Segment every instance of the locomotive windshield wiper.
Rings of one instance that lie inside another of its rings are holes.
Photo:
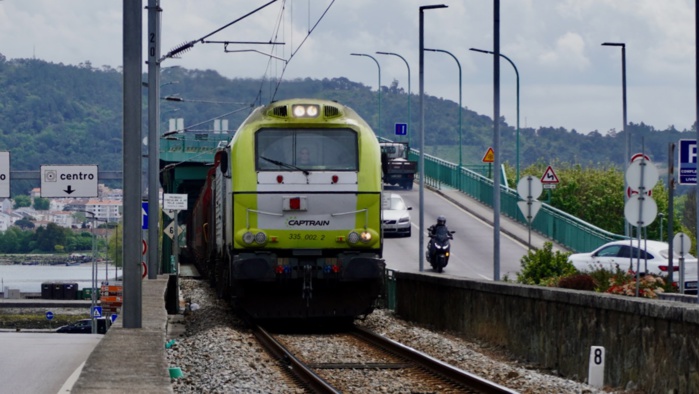
[[[262,156],[259,157],[273,164],[280,166],[297,170],[303,172],[307,177],[310,173],[308,171],[297,166],[279,161]]]

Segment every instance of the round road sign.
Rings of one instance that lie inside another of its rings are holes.
[[[148,273],[148,268],[145,262],[143,262],[141,263],[142,271],[142,279],[146,278],[146,277]]]
[[[536,200],[541,194],[543,190],[543,186],[539,178],[529,175],[520,179],[517,185],[517,191],[519,195],[522,199],[527,200],[530,198]]]
[[[683,256],[688,254],[691,247],[691,240],[688,235],[680,232],[675,235],[673,239],[673,248],[674,252],[678,253]]]
[[[633,226],[641,227],[645,227],[651,224],[657,216],[658,211],[656,202],[650,197],[645,196],[642,201],[638,195],[634,195],[626,202],[624,212],[626,220]]]
[[[142,255],[145,255],[147,251],[147,244],[145,240],[142,240]]]
[[[54,316],[53,312],[49,311],[47,311],[45,315],[48,321],[52,320]]]
[[[628,186],[635,190],[639,190],[641,185],[647,190],[653,189],[658,180],[658,173],[657,169],[653,163],[643,160],[637,160],[629,165],[625,175]]]

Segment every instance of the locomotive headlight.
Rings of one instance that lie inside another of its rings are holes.
[[[255,238],[254,234],[251,232],[246,232],[243,236],[242,238],[244,243],[248,245],[252,244],[252,243]]]
[[[319,112],[319,105],[293,105],[292,110],[293,116],[297,118],[314,118],[318,116]]]
[[[359,240],[360,239],[360,235],[356,232],[353,231],[349,233],[348,238],[348,243],[352,244],[356,244]]]
[[[263,244],[267,241],[267,237],[265,233],[263,232],[258,232],[255,236],[255,242],[259,244]]]
[[[365,231],[361,233],[361,240],[363,243],[367,243],[372,240],[372,235],[370,232],[366,231]]]

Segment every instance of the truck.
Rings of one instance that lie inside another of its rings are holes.
[[[412,190],[414,178],[417,171],[417,161],[408,160],[409,144],[406,142],[381,142],[381,160],[383,175],[383,183],[391,185],[396,185],[407,190]]]

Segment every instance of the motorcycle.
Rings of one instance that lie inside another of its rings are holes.
[[[435,271],[439,273],[443,272],[443,268],[447,266],[450,254],[450,239],[453,239],[452,235],[456,231],[449,231],[445,228],[438,228],[434,234],[430,234],[429,236],[431,240],[428,244],[428,249],[426,253],[427,260]]]

